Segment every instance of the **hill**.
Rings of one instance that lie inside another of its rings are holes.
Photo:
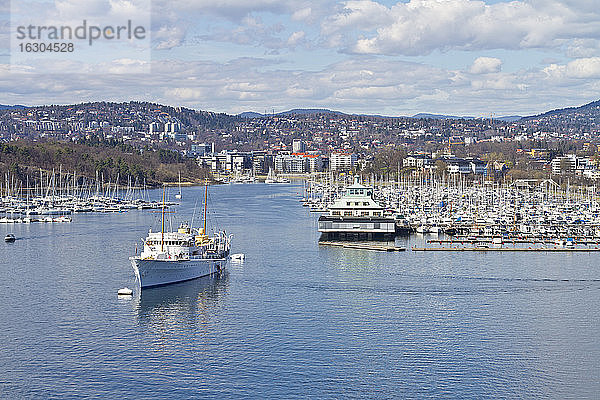
[[[576,114],[584,114],[590,116],[596,116],[600,115],[600,99],[577,107],[570,107],[548,111],[544,113],[532,116],[524,117],[524,120],[541,119],[549,117],[558,116],[566,116]]]
[[[34,141],[21,140],[0,144],[0,172],[4,173],[10,171],[11,175],[23,182],[36,178],[40,169],[58,172],[59,167],[62,171],[92,178],[102,176],[105,182],[110,181],[115,182],[118,178],[120,183],[125,184],[129,182],[141,184],[145,182],[148,186],[155,186],[165,182],[176,182],[180,171],[182,180],[195,183],[202,183],[209,175],[205,169],[199,168],[193,160],[187,159],[175,151],[163,149],[156,150],[146,149],[137,149],[117,141],[101,141],[96,138],[77,143],[58,141]]]
[[[273,115],[278,116],[301,115],[324,114],[345,115],[349,115],[342,112],[325,109],[313,108],[315,109],[306,109],[298,108],[272,114],[263,114],[255,112],[244,112],[237,115],[238,117],[247,118],[257,118],[273,116]]]

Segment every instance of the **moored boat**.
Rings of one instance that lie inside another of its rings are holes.
[[[225,266],[229,255],[231,239],[231,235],[227,235],[225,231],[218,232],[211,236],[206,233],[206,202],[205,200],[204,221],[204,227],[196,229],[186,224],[181,224],[175,232],[164,232],[164,207],[162,213],[162,228],[160,232],[154,232],[150,231],[144,242],[143,250],[139,256],[129,257],[137,280],[142,288],[157,286],[194,279],[220,272]]]

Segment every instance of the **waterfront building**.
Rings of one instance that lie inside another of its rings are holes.
[[[318,229],[322,234],[321,240],[338,239],[365,239],[392,238],[396,232],[395,219],[388,217],[384,217],[384,208],[373,199],[373,188],[359,184],[358,177],[354,184],[346,188],[343,196],[335,200],[333,204],[328,207],[329,211],[328,215],[321,215],[318,222]]]
[[[330,165],[330,169],[336,171],[349,171],[353,169],[359,157],[354,153],[348,153],[336,152],[331,154],[329,161]]]
[[[402,162],[402,166],[405,168],[409,167],[418,168],[422,168],[433,165],[433,161],[431,156],[424,154],[414,154],[406,157]]]

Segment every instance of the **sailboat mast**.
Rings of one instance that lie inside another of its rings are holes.
[[[206,228],[207,210],[207,200],[208,184],[208,180],[206,180],[205,187],[205,196],[204,209],[203,228],[203,232],[206,236]]]
[[[163,186],[163,195],[162,214],[161,236],[161,252],[165,251],[164,250],[164,226],[165,222],[164,218],[165,210],[165,189]]]

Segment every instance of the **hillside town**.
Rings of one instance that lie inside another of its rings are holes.
[[[351,115],[325,110],[297,110],[287,113],[266,115],[236,116],[140,102],[118,103],[97,102],[66,106],[15,107],[0,109],[0,137],[3,142],[22,140],[55,140],[69,142],[104,140],[123,143],[138,149],[165,149],[174,151],[215,173],[263,175],[271,170],[283,174],[300,174],[324,171],[369,171],[377,174],[403,169],[437,170],[453,174],[502,176],[512,172],[519,177],[563,177],[594,180],[600,179],[599,161],[600,145],[600,101],[582,107],[551,111],[537,116],[521,118],[456,118],[439,116],[431,117],[391,117]],[[394,153],[382,163],[381,155]]]

